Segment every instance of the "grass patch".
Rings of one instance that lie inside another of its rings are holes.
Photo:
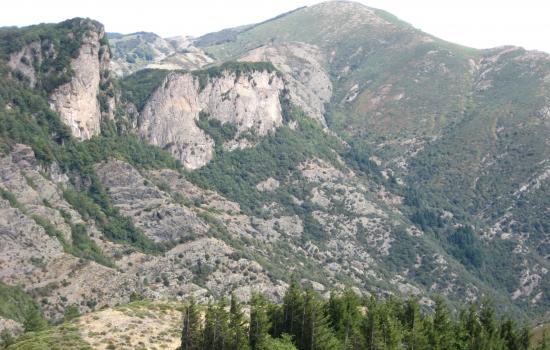
[[[53,327],[41,332],[30,332],[17,339],[15,343],[7,348],[10,350],[92,350],[92,347],[81,338],[77,325],[67,323],[56,327]]]

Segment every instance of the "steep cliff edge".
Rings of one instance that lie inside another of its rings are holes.
[[[102,26],[89,31],[84,35],[78,57],[71,59],[71,67],[74,73],[71,81],[57,88],[50,97],[50,103],[52,108],[60,113],[63,120],[71,129],[74,136],[80,139],[88,139],[100,132],[100,124],[102,116],[102,108],[98,97],[101,92],[101,86],[107,83],[110,55],[108,45],[104,40],[105,33]],[[108,113],[108,105],[104,107]]]
[[[50,107],[61,115],[62,121],[69,127],[76,138],[83,140],[98,134],[102,117],[111,118],[114,112],[114,98],[113,87],[109,77],[110,51],[103,26],[99,23],[88,19],[75,18],[56,25],[42,25],[34,26],[29,29],[14,30],[5,40],[16,42],[11,46],[16,48],[8,57],[7,64],[14,78],[25,81],[33,88],[42,89],[48,94]]]
[[[248,52],[238,60],[253,62],[271,62],[282,72],[289,92],[289,96],[292,102],[304,110],[308,116],[317,120],[326,127],[325,114],[325,104],[329,103],[332,96],[332,84],[328,72],[324,69],[325,60],[317,46],[298,42],[275,45],[267,45],[259,47]]]
[[[208,71],[202,71],[190,73],[170,73],[148,99],[139,117],[138,126],[140,135],[151,143],[167,149],[189,169],[196,169],[208,163],[214,157],[215,146],[223,146],[230,149],[247,147],[250,143],[246,135],[265,135],[283,124],[283,115],[280,100],[284,87],[283,80],[275,70],[252,65],[250,70],[233,69],[227,66]],[[215,140],[199,124],[201,118],[216,121],[231,128],[223,140],[224,145],[216,145]]]

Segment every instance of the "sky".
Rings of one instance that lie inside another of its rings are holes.
[[[55,22],[74,17],[90,17],[103,23],[109,32],[129,33],[139,31],[150,31],[165,37],[184,35],[196,36],[230,27],[259,22],[298,7],[316,4],[319,0],[134,0],[95,0],[89,1],[67,0],[17,0],[9,2],[9,6],[4,6],[0,14],[0,26],[21,26],[45,22]],[[363,4],[388,11],[417,28],[448,41],[476,48],[486,48],[504,45],[518,45],[526,48],[550,52],[550,0],[358,0]]]

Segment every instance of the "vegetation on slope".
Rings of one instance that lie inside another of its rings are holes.
[[[185,73],[185,71],[175,71],[159,69],[143,69],[124,77],[118,81],[119,88],[125,101],[133,103],[139,111],[141,111],[150,95],[171,72],[176,72]],[[227,62],[221,65],[199,70],[188,72],[198,79],[201,92],[210,79],[220,77],[225,72],[229,72],[233,73],[237,76],[257,71],[277,72],[276,68],[270,62]]]
[[[333,96],[326,115],[329,127],[350,144],[358,140],[368,146],[393,176],[404,181],[404,185],[387,186],[395,193],[405,197],[404,211],[414,223],[434,237],[435,243],[463,264],[468,271],[508,297],[523,288],[521,276],[530,273],[527,267],[540,266],[547,270],[550,247],[547,240],[550,228],[546,214],[550,201],[548,180],[541,181],[533,188],[521,191],[529,182],[548,171],[548,126],[544,123],[549,83],[544,80],[550,70],[550,60],[543,55],[531,54],[522,49],[504,48],[476,50],[449,43],[417,30],[387,13],[377,10],[370,11],[359,4],[336,2],[315,5],[259,25],[210,34],[196,41],[206,52],[221,59],[232,59],[264,45],[277,45],[296,41],[316,45],[325,57],[324,68],[333,80]],[[514,302],[525,310],[539,314],[549,308],[550,301],[547,297],[550,280],[542,275],[536,292],[515,298]],[[499,234],[492,240],[486,236],[496,227]]]
[[[35,42],[39,43],[40,51],[34,54],[42,57],[35,57],[33,64],[37,75],[37,87],[43,89],[47,94],[57,87],[70,81],[72,75],[71,60],[78,57],[83,38],[89,31],[101,27],[100,23],[87,19],[75,18],[55,24],[40,24],[22,28],[8,27],[0,28],[0,59],[4,61],[9,59],[10,54],[20,51],[25,45]]]
[[[92,347],[81,338],[78,327],[73,324],[68,323],[60,326],[50,328],[40,331],[27,333],[15,340],[13,340],[13,343],[7,346],[6,349],[13,350],[92,350]]]
[[[6,318],[14,320],[21,323],[25,323],[25,318],[29,315],[40,314],[40,307],[34,300],[34,299],[19,287],[15,287],[7,285],[0,281],[0,316]]]
[[[209,80],[213,78],[220,77],[226,72],[234,73],[236,77],[249,73],[266,71],[270,73],[275,71],[278,75],[280,74],[271,62],[241,62],[229,61],[220,65],[214,66],[201,70],[192,71],[193,76],[197,77],[199,81],[199,90],[202,91],[206,86]]]
[[[308,199],[309,189],[303,187],[299,166],[306,161],[316,157],[327,160],[338,166],[336,159],[338,152],[342,152],[344,147],[337,138],[329,137],[324,133],[320,124],[304,115],[302,111],[294,107],[291,116],[286,116],[297,121],[296,129],[284,126],[260,139],[255,147],[227,152],[219,147],[213,160],[201,169],[188,173],[188,178],[199,186],[216,191],[228,198],[239,203],[244,212],[256,215],[263,215],[263,205],[276,201],[285,208],[286,214],[297,215],[303,220],[306,237],[319,241],[323,240],[323,230],[319,229],[319,224],[311,215],[315,207]],[[273,193],[260,192],[255,186],[260,182],[269,178],[273,178],[285,184]],[[292,198],[297,198],[307,203],[299,204]],[[210,124],[210,133],[214,133]]]
[[[179,164],[166,152],[142,142],[137,137],[130,135],[119,135],[115,133],[116,128],[108,122],[103,123],[102,135],[80,143],[72,137],[69,129],[61,121],[59,115],[50,109],[46,98],[40,88],[30,89],[26,83],[9,78],[5,65],[1,62],[0,67],[0,138],[0,151],[5,154],[17,143],[27,144],[32,148],[38,161],[44,164],[57,163],[61,169],[71,174],[72,186],[65,189],[65,199],[74,206],[84,218],[94,220],[106,238],[118,242],[127,243],[141,250],[152,252],[162,250],[145,236],[141,230],[135,227],[131,220],[120,215],[93,170],[93,165],[113,157],[123,158],[130,163],[140,167],[162,167],[178,168]],[[73,234],[78,238],[73,247],[65,247],[68,251],[82,257],[90,257],[99,262],[110,265],[101,255],[92,242],[82,235],[78,227],[73,227]],[[43,219],[36,221],[50,233],[54,233]]]
[[[437,298],[432,312],[422,311],[422,307],[416,299],[401,300],[394,297],[384,300],[373,298],[361,298],[349,289],[340,294],[332,293],[329,300],[323,300],[314,291],[301,289],[294,280],[285,293],[282,304],[273,304],[257,293],[252,297],[250,308],[250,316],[247,320],[240,304],[233,295],[229,303],[223,298],[214,304],[208,304],[203,320],[200,309],[192,299],[188,302],[183,312],[182,339],[180,350],[202,349],[269,350],[275,349],[324,350],[351,349],[386,350],[395,349],[494,349],[511,350],[530,349],[530,330],[526,327],[521,328],[510,318],[498,319],[490,302],[486,301],[479,306],[473,305],[453,316],[443,298]]]
[[[143,331],[151,328],[151,338],[147,341],[150,347],[173,341],[174,336],[171,323],[180,318],[173,316],[175,310],[183,314],[179,325],[181,341],[179,350],[207,350],[211,349],[254,350],[345,350],[450,349],[476,350],[480,349],[517,350],[541,350],[546,349],[541,341],[542,327],[533,337],[527,324],[519,324],[511,318],[497,316],[491,302],[486,300],[480,304],[472,304],[456,313],[451,312],[443,298],[437,297],[434,305],[428,309],[416,299],[361,297],[348,288],[339,293],[333,292],[327,300],[310,289],[304,289],[293,279],[283,298],[281,303],[274,303],[258,293],[253,293],[249,306],[241,303],[232,295],[229,300],[224,297],[210,302],[206,305],[200,305],[192,298],[182,304],[178,302],[158,303],[142,300],[116,307],[112,312],[123,312],[133,326],[123,331],[115,331],[117,326],[109,327],[112,333],[88,333],[96,343],[111,348],[143,344],[131,337],[135,327]],[[77,319],[44,330],[29,332],[17,339],[11,339],[7,349],[91,349],[90,345],[83,340],[80,333],[90,322]],[[93,315],[89,318],[101,321],[101,315]],[[159,329],[166,329],[161,334]]]
[[[123,99],[134,104],[138,111],[142,110],[146,101],[149,96],[160,84],[170,72],[169,70],[155,69],[142,69],[117,81],[118,82]]]

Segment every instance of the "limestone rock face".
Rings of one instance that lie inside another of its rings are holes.
[[[325,104],[329,102],[332,96],[332,85],[327,72],[323,67],[324,59],[319,49],[314,45],[296,42],[277,45],[268,45],[260,47],[250,51],[239,59],[242,61],[249,61],[256,62],[267,61],[271,62],[283,73],[289,93],[292,102],[303,109],[307,115],[326,125],[324,114],[325,112]]]
[[[61,114],[62,119],[70,128],[74,136],[82,140],[87,139],[100,132],[101,112],[98,96],[100,92],[100,86],[109,67],[109,49],[107,45],[102,44],[101,40],[105,35],[103,27],[98,27],[85,34],[77,58],[72,59],[71,66],[73,73],[71,81],[58,87],[50,96],[50,107]],[[113,105],[112,101],[108,101],[108,105]]]
[[[208,78],[206,85],[201,87],[198,78],[189,73],[171,73],[149,99],[139,117],[139,134],[151,143],[166,148],[189,169],[201,168],[213,158],[215,141],[196,125],[201,112],[223,123],[232,123],[236,128],[237,132],[233,141],[237,141],[243,132],[250,131],[262,136],[284,124],[279,97],[284,87],[283,80],[274,72],[260,71],[238,74],[225,70],[220,76]],[[246,147],[246,143],[240,143],[241,147]]]

